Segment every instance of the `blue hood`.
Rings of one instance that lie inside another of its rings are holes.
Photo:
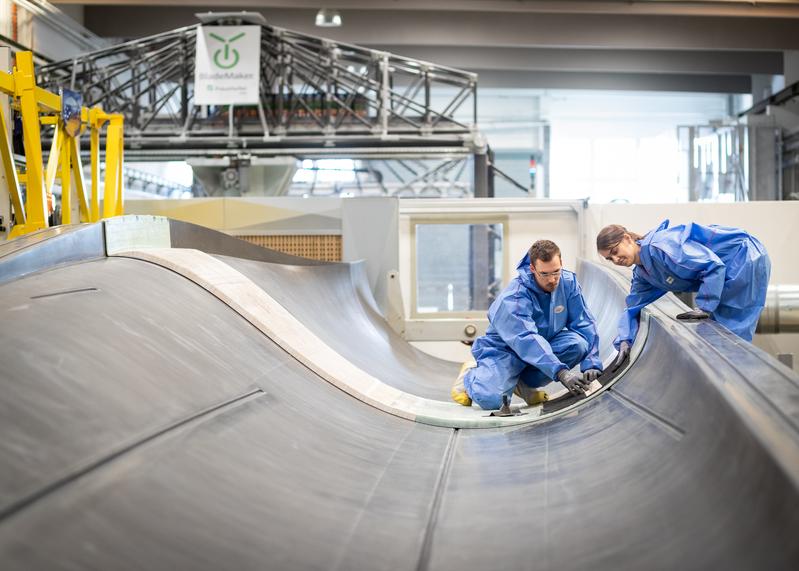
[[[662,230],[667,229],[670,223],[669,219],[665,219],[657,228],[648,232],[638,243],[643,246],[648,246],[651,242],[657,232]]]
[[[517,266],[517,269],[521,283],[527,288],[540,293],[547,293],[539,287],[532,274],[530,267],[530,258],[528,252],[522,259]]]

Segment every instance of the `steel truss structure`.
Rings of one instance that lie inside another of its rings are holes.
[[[321,196],[332,195],[355,196],[394,196],[410,198],[460,198],[470,195],[473,183],[469,157],[451,156],[433,159],[423,159],[410,157],[393,159],[389,158],[360,160],[352,171],[353,179],[345,182],[339,181],[328,182],[317,174],[327,171],[324,167],[317,167],[317,160],[309,170],[315,173],[311,181],[293,184],[290,193],[294,195]]]
[[[275,149],[325,149],[370,148],[410,149],[434,156],[444,147],[457,147],[470,153],[483,154],[486,148],[476,128],[476,74],[311,36],[267,25],[262,25],[260,104],[249,106],[199,106],[193,104],[195,48],[199,24],[89,53],[77,58],[44,66],[39,71],[39,82],[50,89],[71,86],[81,92],[87,104],[122,113],[126,123],[126,150],[129,157],[152,157],[165,150],[193,153],[223,149],[228,155],[244,149],[249,153],[262,154]]]

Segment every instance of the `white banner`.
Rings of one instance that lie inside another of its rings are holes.
[[[256,104],[259,99],[261,41],[261,26],[201,26],[198,30],[196,48],[194,95],[194,105],[202,105]]]

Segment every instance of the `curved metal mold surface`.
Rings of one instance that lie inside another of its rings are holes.
[[[0,566],[4,569],[553,569],[797,569],[799,559],[799,388],[795,374],[714,323],[684,324],[672,319],[681,307],[670,295],[652,306],[647,339],[638,358],[610,389],[545,422],[506,428],[452,430],[406,421],[360,402],[320,379],[213,296],[175,273],[139,260],[107,259],[32,274],[1,286],[0,307],[9,326],[0,333],[0,360],[4,365],[0,395],[0,499]],[[622,298],[602,268],[581,267],[581,280],[607,347]],[[263,271],[261,287],[276,296],[274,284],[289,286],[294,275],[314,276],[323,299],[327,276],[344,284],[346,271],[314,274],[286,269]],[[367,298],[350,309],[363,312],[358,323],[375,327]],[[337,315],[335,302],[316,305]],[[314,293],[304,281],[296,289]]]
[[[5,569],[259,569],[268,568],[351,569],[366,563],[369,568],[402,569],[408,553],[419,552],[442,456],[451,432],[396,418],[363,404],[315,377],[222,303],[178,275],[148,263],[125,259],[109,259],[40,273],[3,286],[3,315],[21,315],[15,336],[7,328],[2,336],[3,389],[0,393],[0,466],[0,568]],[[93,292],[31,299],[31,294],[89,287]],[[44,318],[49,325],[46,342],[35,344]]]
[[[395,388],[359,367],[322,340],[313,329],[306,326],[266,291],[243,274],[218,259],[198,250],[186,249],[155,248],[146,250],[123,252],[118,254],[154,263],[181,275],[213,294],[291,355],[325,380],[358,399],[388,413],[407,419],[443,427],[464,428],[484,428],[538,422],[554,414],[562,414],[581,403],[579,399],[568,399],[555,409],[547,409],[541,406],[526,407],[522,415],[500,416],[489,414],[476,407],[462,407],[448,400],[444,401],[430,399]],[[644,322],[633,349],[636,354],[645,340],[646,327]],[[606,383],[597,382],[587,398],[594,398]],[[368,352],[369,346],[360,348]]]
[[[0,244],[0,284],[25,275],[50,268],[57,265],[104,257],[106,255],[103,224],[87,224],[85,225],[59,226],[38,231]]]
[[[559,417],[544,425],[487,431],[463,431],[449,472],[430,556],[430,569],[528,569],[793,569],[799,560],[799,499],[796,462],[786,465],[781,461],[796,454],[797,433],[790,425],[766,417],[758,429],[742,413],[733,388],[741,379],[735,369],[715,369],[720,378],[710,379],[707,364],[689,354],[693,341],[673,334],[678,325],[652,318],[648,338],[641,356],[617,384],[570,415]],[[762,437],[784,446],[778,458]],[[498,562],[496,545],[504,546]]]
[[[320,266],[299,266],[274,264],[224,257],[218,258],[246,276],[270,295],[325,342],[355,365],[393,387],[426,398],[448,400],[450,388],[460,365],[436,358],[413,347],[392,330],[376,308],[363,273],[356,266],[348,264],[332,264]]]
[[[263,353],[262,336],[242,327],[240,319],[207,293],[178,276],[149,264],[121,258],[105,258],[31,275],[1,286],[0,307],[5,324],[0,345],[3,385],[0,395],[0,465],[0,513],[7,513],[36,498],[42,489],[141,437],[204,410],[252,391],[262,376],[287,361]],[[241,347],[248,359],[231,359],[227,344]]]
[[[399,336],[387,323],[377,308],[361,268],[354,264],[329,264],[322,266],[299,266],[261,262],[228,257],[217,257],[253,281],[334,349],[354,364],[393,387],[422,397],[448,401],[450,388],[459,365],[434,357],[415,348]],[[604,339],[615,334],[619,304],[624,304],[624,291],[601,269],[591,263],[582,263],[579,267],[580,278],[594,283],[594,288],[585,292],[587,302],[596,315],[599,330]],[[601,346],[601,356],[605,362],[612,358],[614,351],[611,344]]]

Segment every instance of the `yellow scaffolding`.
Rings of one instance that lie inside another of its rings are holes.
[[[72,137],[61,118],[62,104],[61,97],[36,86],[32,53],[19,51],[16,55],[16,64],[12,73],[0,72],[0,91],[12,97],[12,107],[20,111],[26,162],[24,172],[17,172],[14,162],[13,145],[8,135],[8,120],[0,107],[0,159],[8,183],[15,221],[9,239],[48,227],[53,208],[52,192],[56,179],[60,179],[62,200],[61,209],[63,225],[73,223],[72,216],[73,180],[78,203],[80,222],[95,222],[100,219],[99,198],[100,134],[106,123],[105,176],[102,219],[124,214],[123,175],[123,115],[106,113],[98,107],[91,108],[81,107],[80,128]],[[84,180],[81,160],[79,136],[88,127],[90,131],[91,179],[91,199]],[[46,171],[43,164],[40,125],[55,125]],[[23,204],[21,189],[23,183],[25,187],[25,199]]]

